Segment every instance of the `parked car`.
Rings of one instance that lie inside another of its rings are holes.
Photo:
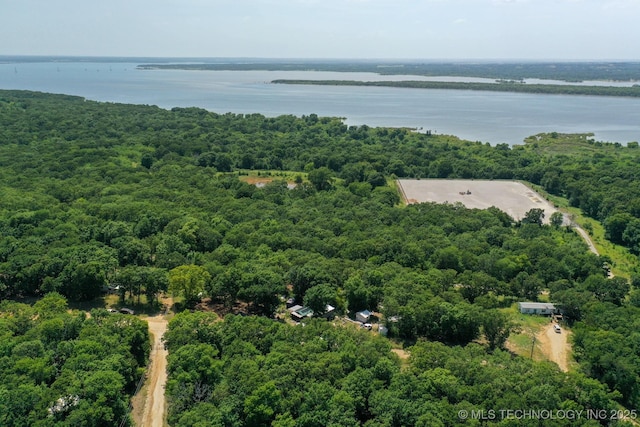
[[[559,325],[554,323],[553,328],[556,333],[561,333],[561,329]]]
[[[120,311],[120,313],[124,314],[128,314],[133,315],[135,314],[134,310],[127,308],[121,308]]]
[[[370,323],[363,323],[362,325],[361,323],[361,328],[368,329],[366,330],[371,330],[372,328],[372,324]]]

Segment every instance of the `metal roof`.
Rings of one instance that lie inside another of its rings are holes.
[[[520,308],[537,309],[555,309],[555,305],[553,303],[531,302],[519,302],[518,304]]]

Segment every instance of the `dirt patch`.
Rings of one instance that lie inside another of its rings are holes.
[[[569,369],[568,364],[569,360],[570,346],[568,339],[570,332],[563,328],[560,333],[555,332],[553,327],[554,323],[551,323],[546,326],[536,335],[536,339],[542,352],[548,360],[555,362],[559,366],[562,371],[567,372]]]
[[[522,183],[514,181],[460,180],[429,179],[425,180],[403,180],[397,181],[403,195],[408,204],[419,202],[451,203],[449,204],[461,203],[468,208],[484,209],[494,206],[509,214],[516,221],[522,219],[527,211],[534,208],[544,209],[545,216],[544,221],[548,223],[551,214],[557,211],[554,206],[537,193]]]
[[[210,312],[214,312],[222,319],[228,314],[237,314],[246,315],[251,314],[250,306],[246,303],[239,301],[237,301],[230,307],[218,301],[213,300],[209,298],[205,298],[195,306],[195,310],[199,311]]]
[[[391,351],[397,355],[401,360],[408,360],[410,356],[408,352],[407,352],[403,349],[393,348]]]
[[[275,178],[267,177],[248,176],[244,176],[240,178],[241,180],[248,183],[252,185],[260,184],[265,185],[268,183],[272,182]]]

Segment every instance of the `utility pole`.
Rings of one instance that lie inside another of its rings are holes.
[[[533,335],[532,338],[532,342],[531,353],[530,358],[533,359],[533,355],[536,339],[535,335]]]

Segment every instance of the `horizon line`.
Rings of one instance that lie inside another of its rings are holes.
[[[163,61],[170,60],[190,61],[197,60],[201,61],[222,60],[249,61],[304,61],[359,62],[384,62],[388,63],[417,62],[428,62],[435,63],[448,62],[471,63],[478,62],[485,63],[492,62],[511,63],[522,62],[535,63],[546,62],[579,63],[623,62],[638,63],[640,59],[602,58],[598,59],[588,58],[579,59],[545,58],[420,58],[416,57],[410,58],[373,57],[369,58],[356,57],[352,58],[342,57],[267,57],[245,56],[167,56],[89,55],[39,54],[0,54],[0,58],[16,60],[84,60],[88,59],[101,60],[137,60],[159,60]]]

